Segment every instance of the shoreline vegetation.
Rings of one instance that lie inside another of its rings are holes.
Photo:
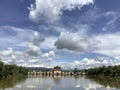
[[[106,87],[111,86],[109,87],[116,88],[120,88],[120,84],[119,86],[120,80],[120,65],[115,65],[117,66],[104,66],[96,68],[92,68],[84,70],[80,70],[76,68],[74,70],[61,70],[65,72],[71,72],[71,71],[75,74],[72,75],[76,78],[80,78],[78,77],[85,75],[85,78],[88,79],[92,80],[100,84],[100,85],[104,85]],[[50,68],[49,69],[47,68],[41,68],[43,67],[39,68],[35,67],[27,68],[15,65],[11,65],[5,64],[1,61],[0,62],[0,88],[4,89],[6,88],[10,88],[14,87],[18,83],[25,80],[28,75],[29,70],[30,71],[34,71],[35,70],[36,72],[41,70],[42,71],[48,73],[46,72],[51,71],[54,69]],[[80,74],[80,73],[84,73],[85,74]]]
[[[77,76],[82,75],[80,76],[85,75],[87,77],[91,76],[95,77],[93,76],[98,77],[113,77],[111,78],[116,77],[120,77],[120,65],[117,65],[113,66],[103,66],[95,68],[86,69],[84,70],[80,70],[76,68],[73,70],[61,70],[61,71],[66,73],[69,72],[69,73],[74,72],[71,74],[68,75]],[[36,76],[38,72],[39,74],[40,72],[38,71],[41,71],[43,76],[46,76],[50,74],[47,74],[51,71],[53,71],[52,67],[51,69],[41,68],[43,69],[39,68],[30,68],[27,70],[33,73],[29,75],[33,75],[35,73]],[[62,75],[61,73],[60,75]]]
[[[21,78],[23,77],[19,78],[15,77],[17,78],[1,78],[0,81],[0,90],[6,90],[6,88],[11,88],[12,88],[18,84],[18,83],[23,82],[27,79],[25,78]],[[11,90],[12,89],[10,89],[10,90]]]
[[[108,86],[113,88],[117,88],[120,89],[120,77],[114,77],[110,78],[112,77],[99,76],[87,76],[86,78],[96,82],[97,83],[101,84],[99,85],[104,85],[105,87],[109,87]]]
[[[87,76],[95,76],[100,77],[98,76],[109,77],[120,77],[120,65],[117,65],[113,66],[106,66],[108,67],[104,66],[96,68],[92,68],[85,70],[84,71]]]
[[[11,65],[5,64],[4,63],[0,61],[0,78],[25,78],[27,75],[28,70],[24,67],[19,66],[15,65]]]
[[[15,65],[11,65],[5,64],[1,61],[0,62],[0,78],[18,78],[16,77],[20,78],[24,78],[27,77],[29,71],[33,71],[33,70],[37,71],[41,70],[45,72],[53,70],[51,67],[50,69],[44,68],[38,68],[40,69],[36,68],[28,68]],[[106,66],[108,67],[104,66],[96,68],[92,68],[84,70],[79,70],[76,68],[73,70],[71,71],[74,72],[74,75],[78,75],[76,74],[81,75],[78,73],[84,73],[83,75],[89,76],[102,77],[100,76],[105,77],[120,77],[120,65],[115,65],[117,66]]]
[[[111,78],[116,77],[120,77],[120,65],[117,65],[113,66],[103,66],[95,68],[86,69],[84,70],[80,70],[76,68],[73,70],[61,70],[61,72],[67,73],[67,72],[69,73],[65,75],[67,75],[76,76],[80,76],[78,75],[82,76],[85,75],[87,77],[91,76],[95,77],[93,76],[98,77],[113,77]],[[34,68],[30,67],[32,68],[28,68],[29,74],[30,72],[33,73],[29,75],[37,75],[38,73],[42,73],[39,75],[48,76],[50,75],[48,74],[54,70],[51,68],[50,69],[44,68],[36,68],[38,67]],[[59,77],[60,75],[63,76],[65,76],[61,74],[58,74]]]

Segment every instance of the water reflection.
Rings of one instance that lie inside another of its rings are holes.
[[[61,81],[61,77],[53,77],[54,84],[59,85]]]
[[[27,78],[26,80],[19,82],[20,80],[15,79],[11,79],[10,81],[10,79],[6,80],[4,79],[0,80],[0,90],[116,90],[120,89],[119,82],[120,84],[120,78],[118,79],[119,78],[114,79],[110,78],[104,78],[90,77],[84,78],[86,77],[45,77],[37,78],[33,77],[35,78]]]
[[[88,78],[95,81],[95,82],[105,86],[107,89],[109,87],[116,88],[120,89],[120,77],[112,77],[114,78],[108,77],[86,77]]]
[[[24,82],[25,79],[24,78],[20,79],[22,78],[10,78],[8,79],[0,79],[0,90],[2,90],[3,88],[3,90],[7,88],[13,88],[16,84],[17,87],[21,87],[18,85],[17,84],[20,82]]]

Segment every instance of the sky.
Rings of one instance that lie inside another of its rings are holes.
[[[83,69],[98,67],[105,65],[106,66],[120,65],[120,0],[0,0],[0,57],[3,62],[7,64],[16,64],[20,66],[31,67],[46,67],[50,68],[58,65],[65,69],[72,69],[76,68]]]

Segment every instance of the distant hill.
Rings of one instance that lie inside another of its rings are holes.
[[[52,71],[54,69],[52,68],[40,67],[27,67],[28,71],[37,71],[35,72],[40,71]],[[61,70],[67,72],[70,71],[75,71],[73,70],[68,70],[63,69]]]
[[[54,69],[51,68],[39,67],[28,67],[26,68],[30,71],[50,71]]]

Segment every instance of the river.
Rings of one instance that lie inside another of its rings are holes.
[[[20,79],[1,79],[0,82],[0,90],[120,90],[120,78],[107,78],[101,77],[103,78],[93,77],[88,77],[90,78],[86,77],[53,77],[55,78],[51,77],[30,77],[32,78]]]

